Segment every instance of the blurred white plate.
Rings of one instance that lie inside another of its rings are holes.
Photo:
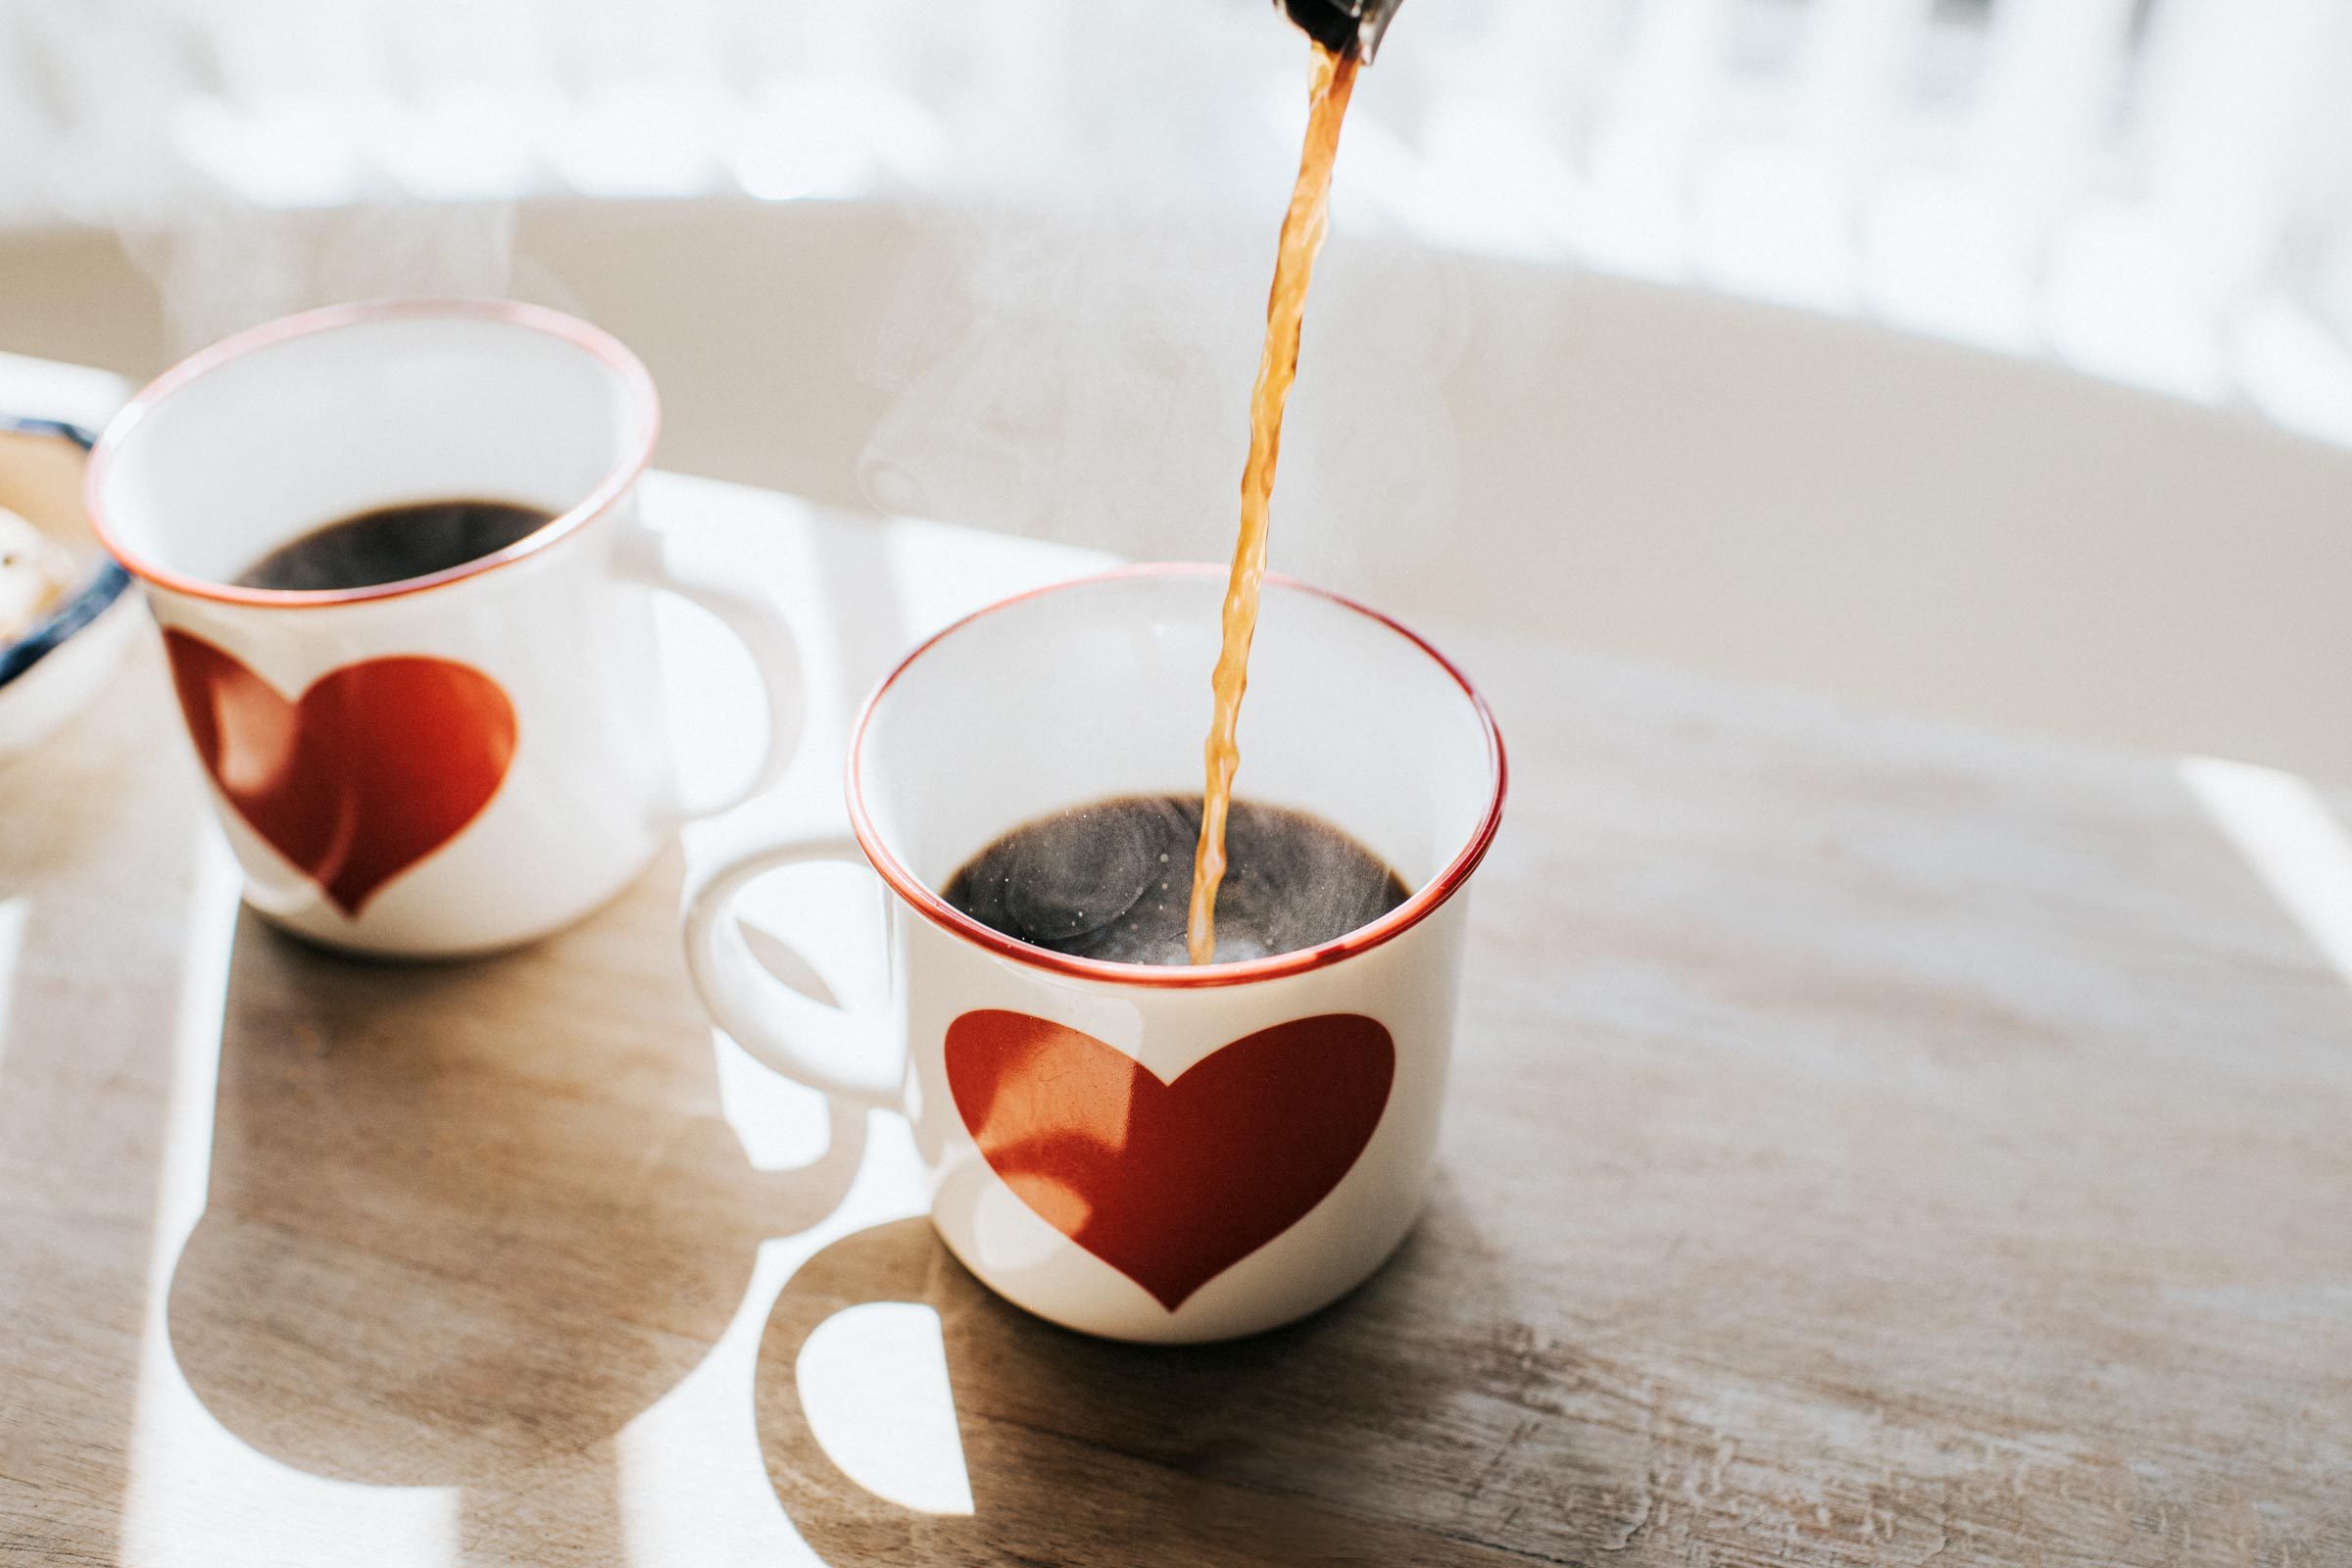
[[[89,530],[80,504],[80,472],[92,432],[70,422],[0,410],[0,506],[20,514],[66,547],[77,575],[66,597],[22,636],[0,644],[0,758],[25,751],[48,736],[93,699],[117,664],[137,613],[125,573],[102,552]]]

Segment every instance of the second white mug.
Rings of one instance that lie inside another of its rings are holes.
[[[259,327],[197,355],[138,393],[103,435],[87,472],[87,509],[108,549],[140,580],[163,635],[185,722],[246,877],[246,900],[271,921],[320,944],[392,956],[462,956],[521,944],[578,919],[633,880],[686,816],[731,804],[684,802],[665,747],[652,594],[685,594],[719,615],[753,651],[769,689],[771,763],[736,799],[773,776],[797,721],[796,660],[782,621],[760,605],[671,571],[638,514],[638,491],[660,423],[653,382],[638,360],[604,331],[550,311],[501,301],[392,301],[328,308]],[[550,519],[506,547],[427,575],[359,586],[294,591],[240,585],[253,563],[324,523],[379,508],[461,498],[528,506]]]

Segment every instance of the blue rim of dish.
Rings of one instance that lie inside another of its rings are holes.
[[[0,687],[14,680],[109,608],[127,588],[130,576],[113,559],[104,559],[95,573],[62,605],[16,641],[0,647]],[[94,433],[66,421],[0,414],[0,432],[56,437],[68,441],[86,454],[96,444]]]

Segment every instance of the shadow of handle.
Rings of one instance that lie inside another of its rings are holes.
[[[1445,1492],[1399,1506],[1404,1478],[1430,1478],[1432,1453],[1415,1434],[1472,1373],[1450,1363],[1459,1342],[1427,1338],[1467,1290],[1484,1295],[1477,1264],[1458,1257],[1389,1272],[1345,1304],[1261,1337],[1215,1346],[1140,1347],[1069,1334],[995,1297],[958,1263],[923,1217],[882,1224],[836,1240],[808,1260],[778,1294],[760,1342],[753,1392],[761,1451],[776,1496],[804,1540],[828,1562],[1177,1562],[1244,1568],[1298,1568],[1306,1563],[1411,1563],[1429,1568],[1478,1568],[1503,1555],[1444,1531],[1458,1503]],[[971,1513],[933,1513],[875,1494],[828,1453],[804,1402],[799,1360],[819,1325],[853,1307],[902,1301],[937,1312]],[[1521,1410],[1507,1404],[1507,1420],[1446,1431],[1504,1452],[1528,1436]]]
[[[948,1321],[971,1306],[979,1288],[949,1259],[926,1218],[913,1217],[857,1232],[826,1247],[798,1271],[779,1296],[760,1343],[756,1399],[763,1457],[780,1502],[799,1528],[815,1530],[828,1546],[837,1534],[856,1553],[842,1561],[989,1560],[997,1556],[978,1517],[927,1513],[880,1499],[841,1469],[819,1442],[808,1419],[796,1373],[801,1353],[818,1325],[854,1306],[890,1302],[928,1304]],[[957,1441],[969,1454],[969,1435],[959,1432]]]

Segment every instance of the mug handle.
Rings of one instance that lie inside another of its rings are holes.
[[[784,619],[772,606],[740,590],[735,584],[680,566],[669,559],[657,533],[641,532],[622,552],[619,570],[626,578],[696,604],[718,619],[752,656],[765,694],[768,718],[767,739],[760,763],[742,787],[710,803],[694,803],[676,799],[656,812],[665,827],[728,811],[778,784],[798,747],[803,716],[799,696],[801,665],[796,642]]]
[[[758,844],[736,855],[710,874],[689,902],[684,924],[687,968],[703,1002],[720,1027],[757,1059],[783,1076],[851,1103],[895,1110],[900,1107],[906,1064],[880,1009],[829,1006],[781,982],[753,957],[734,909],[741,893],[760,876],[786,865],[829,861],[867,864],[856,839],[845,835]]]

